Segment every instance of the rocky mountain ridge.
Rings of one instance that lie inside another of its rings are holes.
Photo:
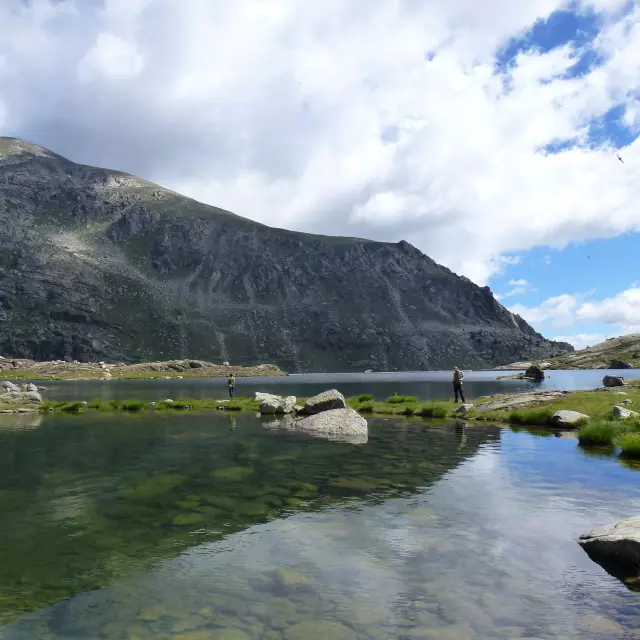
[[[382,243],[359,239],[312,235],[271,228],[218,208],[203,204],[128,174],[76,164],[37,145],[11,138],[0,138],[0,353],[12,358],[132,361],[196,358],[239,365],[271,362],[288,371],[411,370],[444,368],[456,363],[468,368],[480,368],[515,360],[543,358],[573,350],[571,345],[549,342],[496,301],[488,287],[483,288],[439,265],[406,242]]]

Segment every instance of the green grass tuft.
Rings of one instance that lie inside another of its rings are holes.
[[[69,402],[63,404],[59,409],[60,411],[68,413],[79,413],[83,411],[86,406],[81,402]]]
[[[640,459],[640,432],[629,432],[631,433],[626,433],[617,438],[615,442],[617,446],[621,448],[621,457],[628,458]]]
[[[365,401],[358,405],[356,405],[355,409],[360,413],[373,413],[375,407],[374,402],[370,401]]]
[[[374,396],[371,394],[362,394],[357,397],[358,402],[361,403],[369,402],[374,400]]]
[[[516,425],[551,425],[554,412],[546,409],[537,409],[539,410],[515,411],[509,414],[509,422]]]
[[[434,405],[424,405],[418,409],[414,414],[426,418],[446,418],[447,412],[446,408],[440,406]]]
[[[418,402],[418,398],[415,396],[400,396],[396,394],[387,399],[387,403],[392,404],[414,404]]]
[[[619,426],[610,421],[601,421],[595,421],[582,427],[578,433],[579,444],[585,446],[611,446],[619,431]]]
[[[136,412],[145,410],[147,407],[146,403],[140,400],[127,400],[122,403],[122,410]]]

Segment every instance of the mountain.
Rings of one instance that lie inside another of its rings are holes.
[[[640,334],[630,334],[609,339],[601,343],[549,360],[549,369],[607,369],[640,368]]]
[[[125,173],[76,164],[39,146],[13,138],[0,138],[0,350],[3,355],[38,359],[117,360],[163,360],[188,357],[239,364],[274,363],[289,371],[410,370],[459,366],[478,368],[519,359],[542,358],[572,350],[571,345],[549,342],[497,302],[487,287],[481,288],[436,263],[407,242],[381,243],[361,239],[312,235],[268,227],[215,207],[206,205]]]

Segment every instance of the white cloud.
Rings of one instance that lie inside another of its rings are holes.
[[[550,339],[560,342],[567,342],[574,346],[578,350],[598,344],[606,340],[607,336],[604,334],[583,334],[566,335],[562,336],[556,336]]]
[[[640,333],[640,288],[633,286],[611,297],[598,300],[587,300],[593,292],[578,294],[565,294],[549,298],[537,307],[527,307],[518,303],[509,307],[510,311],[519,315],[539,329],[543,326],[554,327],[572,327],[586,324],[610,326],[611,330],[607,337],[632,333]],[[590,334],[578,333],[573,336],[567,335],[554,339],[582,344],[587,343],[594,344],[605,334]]]
[[[517,280],[513,279],[509,281],[509,285],[519,287],[526,287],[530,286],[528,281],[525,279],[519,279]]]
[[[504,75],[494,73],[497,53],[505,43],[557,9],[570,6],[568,0],[423,1],[337,0],[309,4],[290,0],[192,0],[186,4],[165,0],[106,0],[104,10],[80,0],[62,2],[5,0],[0,8],[0,55],[9,61],[0,90],[6,113],[0,134],[24,136],[79,161],[131,171],[194,197],[275,226],[393,241],[405,238],[435,259],[481,283],[520,259],[516,253],[544,243],[560,249],[570,241],[609,236],[640,228],[636,204],[640,199],[640,140],[622,150],[627,165],[617,163],[611,149],[585,146],[549,156],[540,150],[556,139],[584,140],[589,122],[618,104],[625,107],[624,123],[634,123],[640,77],[640,6],[620,18],[621,0],[583,0],[581,6],[605,12],[604,28],[595,45],[606,63],[577,79],[563,75],[576,59],[568,46],[546,53],[522,52]]]
[[[535,290],[533,286],[525,279],[517,279],[519,280],[511,279],[508,284],[514,287],[505,293],[494,296],[499,300],[517,295],[521,295],[530,291]]]

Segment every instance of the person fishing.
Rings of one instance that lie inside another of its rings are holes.
[[[458,403],[458,398],[460,397],[462,403],[465,403],[465,399],[463,391],[463,385],[464,375],[457,365],[456,367],[455,365],[453,373],[453,385],[455,397],[455,403]]]
[[[236,381],[233,373],[231,373],[228,378],[227,385],[230,399],[231,398],[233,398],[235,393],[235,387]]]

